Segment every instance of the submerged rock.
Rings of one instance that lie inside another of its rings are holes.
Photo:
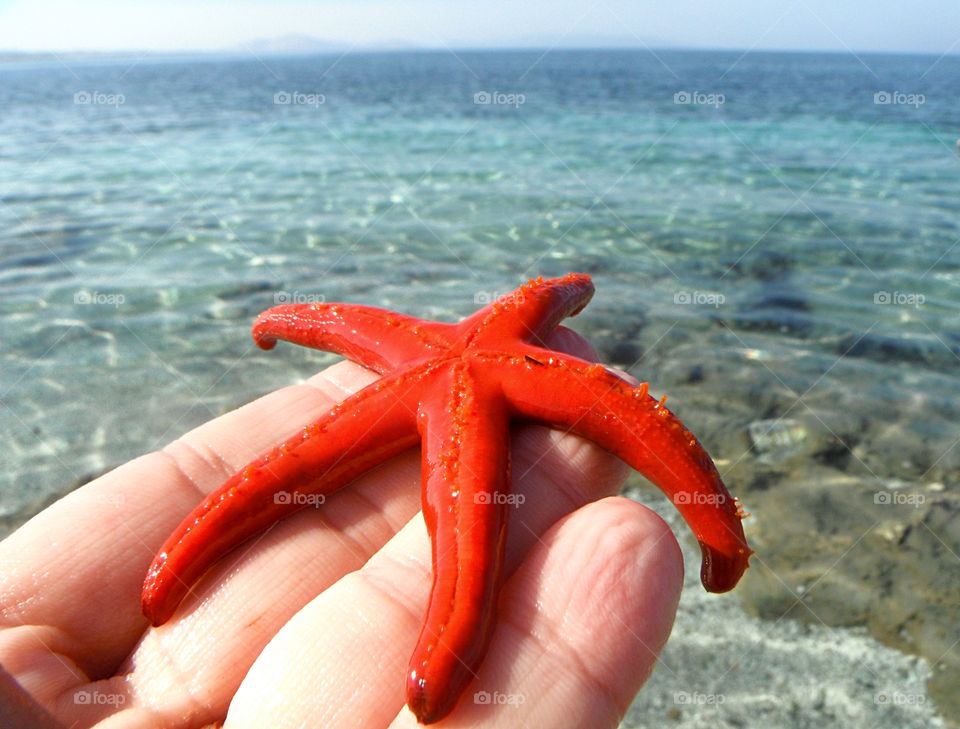
[[[927,690],[938,679],[926,662],[881,645],[862,627],[875,596],[870,586],[833,572],[816,584],[819,573],[810,569],[798,589],[824,594],[835,611],[823,605],[818,619],[782,620],[783,611],[797,599],[769,605],[761,620],[744,612],[737,599],[748,585],[742,583],[733,594],[717,596],[706,593],[699,584],[699,551],[694,540],[688,537],[679,515],[664,502],[660,512],[675,530],[684,553],[686,577],[673,633],[662,653],[651,678],[628,711],[620,729],[667,726],[688,729],[707,727],[780,727],[798,729],[817,727],[870,727],[874,729],[930,729],[943,726]],[[625,495],[659,509],[661,497],[653,491],[629,487]],[[752,544],[758,553],[746,577],[761,571],[768,556],[767,542]],[[793,545],[800,560],[809,555],[810,545]],[[810,514],[809,527],[815,529],[816,519]],[[757,520],[747,520],[748,529]]]
[[[780,478],[763,490],[751,490],[745,504],[754,517],[747,522],[748,537],[757,555],[737,592],[750,613],[775,621],[785,617],[809,623],[833,626],[866,626],[877,639],[906,652],[926,657],[933,670],[928,690],[946,716],[960,718],[960,698],[955,689],[960,683],[960,603],[957,599],[960,569],[960,496],[946,492],[942,484],[847,476],[831,468],[808,469],[802,479]]]
[[[770,420],[757,420],[750,423],[747,429],[752,448],[758,455],[758,460],[771,465],[780,463],[804,450],[808,443],[808,431],[806,426],[798,420],[792,419],[772,419]]]

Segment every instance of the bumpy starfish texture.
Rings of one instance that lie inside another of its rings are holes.
[[[142,611],[155,626],[167,621],[192,586],[213,563],[242,542],[302,507],[304,498],[275,498],[276,493],[328,494],[390,458],[422,442],[422,508],[432,543],[433,585],[422,629],[412,656],[406,681],[408,705],[422,724],[447,716],[478,669],[491,639],[501,581],[508,506],[511,421],[543,423],[587,438],[624,460],[672,498],[702,547],[701,581],[709,592],[730,591],[746,568],[750,553],[742,529],[740,507],[727,491],[710,457],[683,424],[649,394],[645,383],[636,388],[600,365],[545,348],[544,340],[565,317],[576,315],[594,295],[588,275],[572,274],[552,280],[535,279],[455,325],[427,321],[371,307],[347,304],[283,305],[262,313],[253,326],[253,337],[260,347],[271,350],[278,339],[340,354],[381,374],[382,378],[338,404],[329,413],[234,475],[191,513],[164,544],[148,571],[142,594]]]

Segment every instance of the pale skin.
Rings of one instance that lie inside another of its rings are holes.
[[[162,542],[192,508],[236,470],[327,411],[331,405],[376,379],[376,374],[343,361],[312,377],[307,383],[281,389],[199,427],[163,449],[127,463],[54,504],[0,544],[0,664],[32,698],[63,726],[195,728],[222,723],[227,727],[415,727],[417,721],[404,705],[404,678],[431,587],[430,543],[420,511],[420,459],[415,449],[366,474],[316,508],[306,508],[224,558],[198,583],[168,624],[150,629],[140,612],[139,593],[146,569]],[[477,677],[441,727],[615,727],[654,666],[672,626],[682,582],[683,564],[675,537],[656,513],[616,495],[627,471],[620,461],[586,441],[538,426],[513,427],[512,483],[524,502],[510,514],[506,580],[494,639]],[[584,358],[597,359],[587,342],[561,327],[548,344]],[[16,704],[16,684],[0,679],[0,706]],[[42,726],[38,718],[23,719],[20,726]]]

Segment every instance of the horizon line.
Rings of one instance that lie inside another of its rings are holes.
[[[0,48],[0,57],[44,57],[83,56],[92,57],[159,56],[259,56],[280,57],[334,55],[346,55],[354,53],[430,53],[527,51],[532,52],[583,51],[678,51],[682,52],[699,51],[740,53],[784,53],[850,55],[862,54],[896,56],[960,56],[960,49],[943,51],[813,48],[706,46],[629,44],[549,46],[544,45],[456,46],[427,46],[384,43],[364,45],[323,41],[332,47],[303,50],[265,50],[259,51],[241,46],[235,48],[213,49],[77,49],[29,50]]]

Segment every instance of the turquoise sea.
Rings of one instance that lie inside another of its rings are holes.
[[[671,395],[671,405],[721,462],[736,466],[761,420],[794,418],[816,444],[811,461],[879,482],[933,484],[955,494],[960,473],[960,154],[960,57],[656,51],[455,52],[293,57],[66,59],[0,64],[0,432],[3,438],[0,508],[5,533],[80,483],[266,391],[303,379],[335,358],[290,347],[257,352],[248,333],[254,315],[278,302],[349,300],[452,321],[533,276],[581,271],[593,274],[598,295],[572,326],[593,340],[605,358]]]

